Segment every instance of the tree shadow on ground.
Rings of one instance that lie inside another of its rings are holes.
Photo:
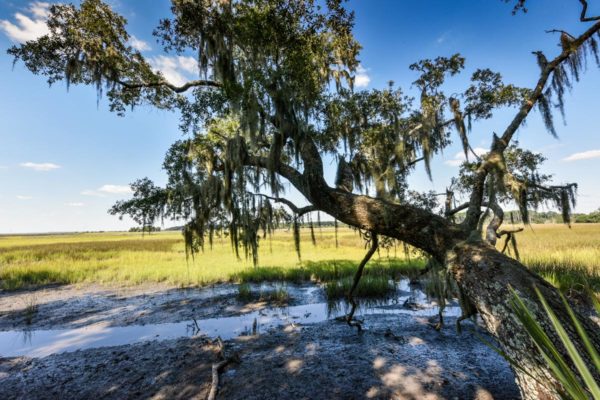
[[[258,336],[245,336],[226,342],[228,349],[239,353],[242,361],[227,368],[222,375],[219,399],[358,399],[364,398],[423,399],[451,398],[470,399],[510,399],[519,397],[513,375],[506,362],[483,343],[471,331],[476,328],[471,322],[460,336],[450,327],[438,332],[429,327],[427,320],[406,315],[370,315],[365,318],[369,329],[360,334],[341,322],[331,321],[305,326],[290,325],[271,333]],[[110,399],[133,398],[175,399],[206,398],[209,388],[212,363],[218,360],[216,347],[201,337],[158,342],[150,342],[127,346],[94,349],[31,360],[16,359],[0,361],[0,397],[5,399],[20,398],[105,398]],[[451,327],[455,319],[449,317],[448,323]]]

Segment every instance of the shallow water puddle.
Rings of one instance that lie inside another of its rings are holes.
[[[291,324],[307,324],[320,322],[344,315],[347,311],[345,302],[335,304],[327,303],[317,303],[278,308],[269,308],[231,317],[211,318],[174,323],[154,324],[114,327],[105,322],[90,325],[82,328],[58,330],[12,331],[0,332],[0,356],[5,357],[21,356],[42,357],[52,354],[99,347],[125,345],[150,340],[163,340],[204,335],[229,339],[243,335],[259,334],[280,326]],[[425,299],[421,291],[412,291],[410,294],[383,301],[363,305],[357,312],[357,316],[372,314],[408,314],[418,316],[432,316],[437,314],[439,308],[430,306],[422,309],[413,309],[402,307],[406,301],[412,302],[416,300],[420,303]],[[446,307],[444,315],[460,315],[460,307]]]

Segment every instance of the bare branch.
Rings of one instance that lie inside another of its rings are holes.
[[[447,217],[452,216],[459,212],[467,209],[468,207],[469,209],[470,202],[466,202],[462,204],[453,209],[452,209],[445,211],[445,216]],[[484,206],[484,204],[481,205]]]
[[[497,232],[498,239],[499,238],[503,236],[520,232],[524,230],[524,227],[516,227],[518,228],[507,229],[503,229]]]
[[[588,5],[587,0],[579,0],[582,5],[582,9],[580,17],[580,21],[585,22],[589,22],[593,21],[600,20],[600,16],[588,17],[586,17],[586,14]]]
[[[297,216],[301,216],[309,212],[318,211],[318,210],[315,206],[311,205],[303,207],[299,207],[289,200],[284,198],[274,197],[259,193],[250,193],[255,196],[260,196],[279,203],[282,203],[289,207]]]
[[[358,267],[353,280],[353,284],[349,291],[347,296],[350,303],[352,307],[350,312],[346,318],[348,325],[352,327],[357,327],[358,331],[362,331],[362,324],[358,321],[354,320],[354,315],[358,304],[357,303],[354,298],[354,293],[357,288],[363,273],[364,268],[375,252],[378,247],[378,235],[374,232],[370,232],[371,240],[371,245],[368,251],[364,257],[361,261]]]

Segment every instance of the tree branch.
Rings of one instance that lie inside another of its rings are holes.
[[[175,92],[176,93],[182,93],[188,90],[193,87],[203,86],[208,87],[213,87],[217,88],[223,86],[219,83],[214,81],[208,80],[198,80],[190,81],[180,86],[177,86],[163,79],[157,82],[143,83],[137,83],[129,82],[118,80],[117,82],[125,88],[128,89],[153,88],[156,87],[166,87]]]
[[[590,17],[586,17],[586,15],[588,4],[586,0],[579,0],[582,5],[582,9],[580,17],[580,21],[583,22],[589,22],[593,21],[600,20],[600,16]]]
[[[487,156],[480,164],[476,174],[474,187],[470,199],[470,205],[467,211],[467,215],[463,224],[463,228],[467,231],[474,229],[478,222],[481,212],[481,204],[483,200],[485,181],[489,172],[503,160],[503,153],[508,146],[514,135],[541,96],[544,88],[551,74],[561,63],[567,60],[572,53],[572,49],[576,49],[580,46],[593,35],[600,30],[600,22],[597,22],[581,35],[573,40],[571,48],[565,49],[555,58],[544,66],[537,83],[529,98],[523,102],[519,110],[500,138],[495,136],[492,144],[490,153]]]
[[[309,212],[318,211],[318,210],[315,206],[311,205],[303,207],[299,207],[289,200],[284,198],[274,197],[259,193],[251,193],[252,195],[259,196],[266,198],[279,203],[282,203],[289,207],[297,216],[301,216]]]

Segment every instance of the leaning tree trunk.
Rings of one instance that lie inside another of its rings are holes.
[[[582,356],[590,365],[591,361],[572,325],[557,290],[517,261],[506,256],[487,244],[477,243],[461,242],[448,252],[447,265],[462,290],[478,310],[489,332],[496,337],[503,350],[510,357],[539,381],[552,386],[555,382],[545,361],[514,314],[510,304],[512,294],[508,288],[512,287],[524,301],[559,349],[564,349],[533,290],[534,286],[540,290],[563,324],[572,340],[578,347]],[[558,394],[541,385],[528,375],[513,367],[523,399],[559,399]],[[600,329],[590,318],[581,316],[580,320],[596,348],[600,348]]]

